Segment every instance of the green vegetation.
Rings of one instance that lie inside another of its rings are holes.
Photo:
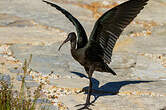
[[[31,94],[30,88],[27,88],[25,85],[25,79],[26,75],[30,73],[31,71],[32,70],[28,70],[29,66],[30,63],[32,59],[32,55],[31,55],[28,61],[25,58],[24,64],[22,68],[24,72],[24,74],[22,80],[21,86],[19,91],[13,89],[13,85],[11,84],[7,84],[6,82],[2,81],[0,81],[0,110],[35,110],[36,104],[37,99],[40,97],[40,92],[42,88],[42,84],[39,85],[35,91],[33,97]]]

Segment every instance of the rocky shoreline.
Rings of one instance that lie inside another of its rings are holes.
[[[88,81],[84,69],[70,56],[70,47],[68,44],[64,46],[60,52],[57,51],[59,45],[66,37],[68,32],[74,31],[74,28],[70,22],[60,13],[53,8],[47,5],[40,0],[7,0],[5,1],[0,1],[0,26],[0,80],[11,82],[16,85],[15,88],[19,88],[23,72],[21,68],[25,59],[28,59],[32,53],[32,61],[29,69],[32,69],[29,75],[25,77],[27,87],[36,88],[41,82],[45,84],[43,88],[43,94],[42,98],[38,100],[38,104],[43,103],[51,110],[74,110],[78,108],[75,105],[85,102]],[[164,11],[166,4],[165,0],[151,0],[145,9],[126,29],[122,34],[118,42],[117,43],[113,53],[112,63],[109,65],[117,72],[118,76],[113,76],[107,73],[94,72],[93,82],[94,84],[93,90],[95,93],[92,98],[95,102],[91,108],[95,110],[160,110],[166,106],[166,47],[166,12]],[[101,14],[110,8],[124,1],[125,0],[120,0],[120,2],[115,2],[111,0],[104,0],[86,1],[80,0],[76,1],[72,0],[54,0],[52,1],[66,8],[78,18],[85,27],[89,35],[95,21]]]

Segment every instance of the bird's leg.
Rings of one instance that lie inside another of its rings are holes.
[[[90,98],[92,91],[92,75],[95,69],[94,66],[92,66],[89,68],[88,75],[89,81],[89,85],[88,92],[85,105],[86,106],[90,105]]]
[[[89,105],[90,103],[90,98],[92,91],[92,79],[90,75],[89,76],[89,85],[88,92],[86,100],[86,105]]]
[[[88,68],[85,68],[86,71],[88,75],[89,82],[88,95],[87,93],[86,103],[84,104],[75,105],[77,106],[84,105],[84,107],[83,107],[77,110],[80,110],[85,109],[92,110],[87,107],[91,104],[90,102],[90,98],[92,91],[92,75],[95,69],[95,66],[91,66],[88,70]]]
[[[89,108],[90,102],[90,98],[92,91],[92,82],[91,77],[89,77],[89,81],[90,81],[89,85],[88,92],[86,100],[86,103],[84,104],[80,104],[76,106],[85,105],[81,108],[77,110],[81,110],[85,109],[92,110]]]

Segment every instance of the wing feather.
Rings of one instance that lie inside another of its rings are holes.
[[[90,45],[94,42],[97,42],[98,46],[100,46],[103,50],[103,52],[105,53],[101,54],[103,59],[106,63],[110,63],[111,61],[112,52],[116,42],[120,35],[124,29],[137,15],[144,7],[147,3],[148,0],[130,0],[128,1],[123,3],[109,10],[100,17],[95,24],[95,25],[90,36],[88,46],[92,48],[93,45]]]
[[[86,45],[88,41],[86,33],[83,27],[78,20],[74,17],[66,10],[57,5],[47,1],[44,0],[42,1],[52,6],[53,7],[54,7],[65,15],[72,23],[76,28],[78,39],[77,44],[77,48],[81,48],[85,46]]]

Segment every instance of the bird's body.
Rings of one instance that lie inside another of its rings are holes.
[[[112,75],[116,75],[116,73],[110,68],[109,67],[99,55],[94,52],[93,53],[93,49],[95,50],[94,48],[90,49],[92,48],[88,48],[88,46],[83,47],[85,48],[76,49],[72,49],[71,47],[71,54],[73,58],[77,61],[84,67],[86,71],[89,70],[90,66],[94,65],[92,66],[94,66],[94,71],[104,72],[108,72],[114,74]],[[98,50],[102,51],[102,47],[101,49]]]
[[[59,48],[59,51],[63,44],[64,44],[69,41],[70,41],[71,45],[71,53],[73,58],[81,64],[84,68],[88,76],[90,82],[89,85],[88,93],[85,105],[82,109],[87,108],[90,104],[90,98],[92,91],[92,75],[94,71],[106,72],[111,73],[116,76],[116,73],[106,64],[111,62],[111,58],[113,49],[117,40],[124,29],[137,15],[144,7],[147,3],[148,0],[130,0],[128,1],[123,3],[109,10],[102,15],[96,22],[94,27],[88,40],[86,33],[83,27],[78,20],[69,13],[69,12],[57,5],[46,1],[44,1],[63,13],[73,24],[76,27],[77,35],[73,32],[69,33],[67,38],[66,39],[61,45]]]

